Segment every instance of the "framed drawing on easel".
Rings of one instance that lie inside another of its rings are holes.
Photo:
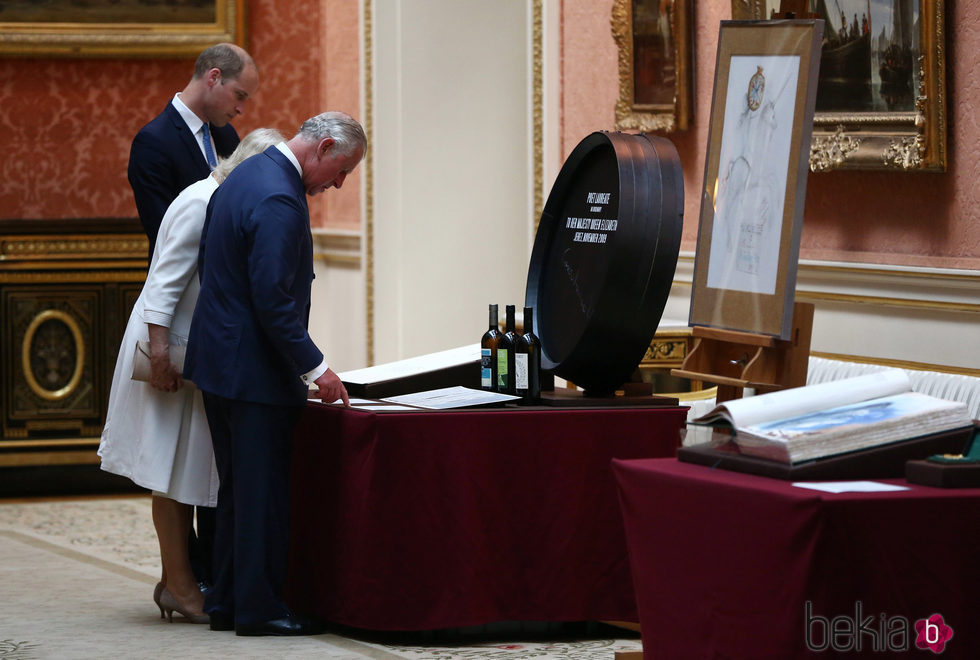
[[[720,29],[690,313],[690,324],[788,339],[791,331],[797,267],[823,24],[822,20],[780,20],[772,21],[723,21]]]

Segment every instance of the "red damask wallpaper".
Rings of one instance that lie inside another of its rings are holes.
[[[0,144],[4,153],[0,166],[0,218],[55,218],[135,217],[136,212],[126,174],[130,141],[142,125],[158,114],[191,77],[194,60],[104,59],[30,59],[0,58]],[[360,119],[358,3],[341,0],[249,0],[248,49],[260,68],[260,88],[235,125],[240,135],[258,127],[275,127],[290,138],[304,119],[323,110],[343,110]],[[343,191],[332,191],[310,203],[313,225],[356,229],[360,224],[359,171],[346,181]]]

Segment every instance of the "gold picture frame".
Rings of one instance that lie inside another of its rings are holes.
[[[692,48],[693,0],[614,0],[611,22],[613,36],[618,46],[620,96],[615,107],[616,129],[649,132],[669,132],[689,129],[693,114],[693,65]]]
[[[81,329],[75,319],[64,311],[53,309],[47,309],[38,314],[30,323],[24,335],[22,347],[22,367],[25,379],[31,391],[47,401],[58,401],[65,398],[77,389],[82,377],[86,360],[85,343]],[[49,389],[34,374],[40,364],[48,370],[58,384],[57,389]],[[46,333],[40,330],[47,324],[51,324],[55,328]],[[69,366],[66,372],[64,366]]]
[[[848,84],[819,89],[811,146],[810,169],[815,172],[841,169],[916,172],[945,172],[947,163],[945,0],[918,0],[900,5],[894,0],[888,14],[878,4],[863,0],[848,0],[846,12],[850,18],[848,29],[842,30],[839,16],[827,21],[827,46],[822,55],[822,78],[828,78],[840,71],[848,44],[835,36],[847,31],[866,36],[870,67],[866,85],[857,85],[851,100],[842,92]],[[731,0],[733,19],[768,18],[767,14],[777,2],[773,0]],[[810,10],[822,16],[829,3],[818,0],[809,0]],[[908,7],[913,15],[907,17],[901,7]],[[917,33],[911,28],[917,23],[920,27]],[[870,12],[871,20],[865,25],[865,18]]]
[[[720,27],[696,251],[689,321],[690,325],[761,334],[786,340],[790,336],[807,178],[808,153],[816,93],[823,20],[766,20],[762,21],[722,21]]]
[[[47,57],[193,57],[209,46],[222,42],[231,42],[245,47],[246,0],[213,0],[194,3],[149,3],[126,0],[119,2],[91,2],[82,7],[68,0],[55,0],[42,4],[21,0],[0,4],[0,56]]]

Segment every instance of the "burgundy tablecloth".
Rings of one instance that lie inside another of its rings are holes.
[[[431,630],[506,621],[638,620],[618,499],[610,465],[613,458],[674,456],[687,411],[684,407],[586,410],[500,410],[377,414],[310,403],[297,430],[292,479],[293,496],[288,600],[296,609],[311,610],[330,622],[377,630]]]
[[[883,614],[888,632],[903,627],[897,616],[907,621],[910,633],[906,642],[913,657],[932,657],[932,652],[915,649],[915,621],[939,613],[954,633],[941,656],[945,658],[980,658],[980,489],[950,490],[911,485],[902,480],[887,480],[911,488],[900,492],[831,494],[794,487],[788,482],[682,463],[674,459],[613,461],[613,467],[620,493],[638,602],[645,658],[712,658],[893,657],[902,640],[855,630],[830,641],[824,635],[829,624],[844,633],[848,619],[865,622],[873,616],[870,628],[880,629]],[[809,651],[827,644],[823,653]]]

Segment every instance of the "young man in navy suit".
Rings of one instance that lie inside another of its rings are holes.
[[[320,632],[316,625],[290,612],[283,600],[289,535],[289,472],[293,430],[314,384],[322,401],[348,403],[347,391],[312,340],[307,330],[313,276],[313,245],[306,198],[340,186],[362,158],[367,146],[362,127],[345,113],[327,112],[305,121],[295,137],[245,161],[232,172],[211,199],[201,241],[199,264],[201,287],[189,334],[184,373],[202,391],[220,480],[215,541],[215,581],[204,602],[212,630],[235,630],[238,635],[305,635]]]
[[[258,71],[250,55],[235,44],[221,43],[204,50],[197,58],[193,75],[184,89],[176,94],[161,113],[138,132],[131,146],[128,174],[140,219],[149,240],[149,260],[151,260],[159,228],[167,208],[183,189],[210,174],[218,157],[228,157],[239,144],[239,137],[230,122],[243,112],[245,104],[258,88]],[[212,578],[212,551],[215,521],[214,509],[197,507],[197,533],[192,528],[188,541],[189,556],[195,574],[204,589]],[[157,528],[179,525],[178,512],[165,508],[172,501],[155,497],[154,521]]]
[[[223,43],[208,48],[198,56],[192,78],[181,92],[177,93],[160,114],[138,132],[132,143],[128,169],[128,176],[134,195],[139,217],[149,240],[149,258],[151,258],[162,218],[169,205],[184,188],[208,176],[216,164],[217,157],[227,157],[238,146],[239,138],[230,122],[243,112],[245,104],[258,88],[258,72],[253,60],[245,50],[233,44]]]

